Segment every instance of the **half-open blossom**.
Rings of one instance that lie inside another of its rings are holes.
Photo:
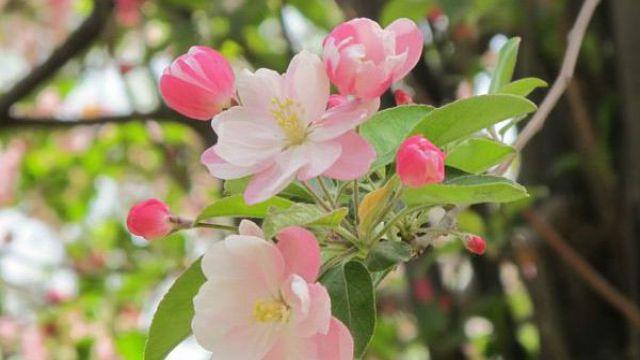
[[[202,46],[192,46],[187,53],[182,55],[175,60],[170,66],[166,68],[160,80],[160,92],[167,105],[185,116],[200,120],[209,120],[224,108],[230,105],[235,90],[234,85],[234,74],[229,62],[218,52],[210,48]]]
[[[312,233],[300,227],[290,227],[283,230],[277,235],[278,243],[274,244],[262,238],[258,227],[245,222],[240,228],[240,235],[232,235],[210,247],[202,259],[202,271],[207,279],[194,299],[195,315],[192,322],[193,332],[199,344],[213,353],[213,359],[280,360],[308,359],[313,360],[345,360],[353,358],[353,340],[345,325],[331,315],[331,301],[325,287],[317,282],[320,265],[320,250],[316,239]]]
[[[166,236],[172,231],[173,225],[170,220],[171,216],[168,206],[160,200],[154,199],[149,199],[133,206],[130,210],[126,221],[128,229],[132,234],[143,237],[148,240],[152,240]]]
[[[379,97],[389,88],[392,83],[401,79],[416,65],[420,58],[423,46],[423,38],[422,34],[413,21],[404,18],[396,20],[383,30],[378,23],[366,18],[357,18],[338,25],[327,37],[323,43],[323,57],[329,77],[342,94],[350,94],[360,98],[369,99]]]
[[[403,184],[410,187],[420,187],[427,184],[443,182],[445,174],[445,154],[435,145],[421,135],[415,135],[408,138],[401,144],[396,157],[396,171]]]
[[[394,93],[394,98],[396,105],[401,106],[399,105],[413,104],[414,102],[411,96],[405,91],[401,89],[397,89]]]
[[[486,248],[486,242],[482,237],[475,235],[469,235],[465,240],[465,247],[471,252],[476,254],[481,255],[485,252]]]
[[[278,193],[296,178],[303,181],[322,175],[342,180],[356,179],[366,173],[375,157],[375,152],[370,144],[354,131],[355,127],[366,120],[379,107],[379,99],[366,102],[353,99],[327,109],[330,84],[319,57],[304,50],[293,58],[286,73],[282,75],[267,69],[260,69],[253,73],[246,71],[239,75],[237,85],[241,105],[233,107],[215,117],[211,123],[218,137],[218,143],[203,153],[202,160],[213,176],[224,179],[231,179],[254,175],[244,193],[245,201],[250,204],[263,201]]]

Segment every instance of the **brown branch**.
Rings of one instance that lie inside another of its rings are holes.
[[[94,0],[92,13],[77,29],[72,32],[65,42],[55,49],[45,61],[34,69],[24,78],[17,83],[7,92],[0,99],[0,121],[4,120],[1,115],[8,115],[11,106],[28,95],[45,81],[51,77],[71,59],[91,46],[92,42],[99,36],[113,8],[113,0]]]
[[[633,326],[640,329],[640,309],[628,298],[611,284],[603,277],[573,249],[563,239],[550,224],[549,224],[539,215],[533,210],[529,209],[522,212],[523,217],[529,222],[532,227],[561,258],[562,260],[566,262],[587,285],[605,300],[624,315]]]
[[[568,35],[568,43],[560,71],[549,92],[544,99],[537,112],[536,112],[515,141],[514,146],[519,152],[531,139],[535,135],[541,130],[548,116],[564,93],[570,82],[573,77],[578,58],[585,33],[596,8],[599,4],[601,0],[585,0],[582,6],[575,23]],[[516,156],[511,156],[496,169],[495,173],[502,174],[506,171]]]
[[[5,128],[22,128],[39,127],[66,128],[74,126],[86,126],[113,123],[125,123],[142,120],[169,121],[183,123],[189,125],[194,121],[171,114],[169,111],[163,109],[148,113],[135,113],[123,115],[116,115],[82,119],[72,119],[68,120],[49,117],[23,117],[7,116],[0,119],[0,129]]]

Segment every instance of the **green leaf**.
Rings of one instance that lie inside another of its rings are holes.
[[[510,202],[527,197],[528,193],[524,187],[505,178],[492,176],[482,176],[471,175],[454,178],[441,184],[432,184],[426,185],[420,188],[406,188],[403,194],[403,199],[408,206],[418,205],[441,204],[472,204],[489,202],[494,203]]]
[[[144,352],[144,360],[162,360],[176,346],[183,340],[191,334],[191,322],[194,315],[194,310],[192,300],[197,293],[200,287],[206,280],[201,270],[201,259],[198,259],[177,279],[163,298],[154,314]]]
[[[445,164],[452,167],[462,170],[468,173],[477,174],[481,173],[499,163],[516,150],[505,144],[484,138],[472,138],[456,146],[447,154]]]
[[[433,5],[434,0],[392,0],[387,2],[382,11],[380,18],[380,24],[385,27],[398,18],[408,18],[416,22],[422,21],[428,9]]]
[[[293,205],[292,201],[282,198],[276,196],[257,204],[251,205],[247,205],[242,195],[233,195],[228,197],[222,198],[216,201],[203,210],[196,220],[199,221],[216,217],[221,217],[225,216],[230,217],[241,217],[264,218],[267,214],[269,208],[274,207],[285,209]]]
[[[515,68],[519,46],[521,38],[517,37],[512,38],[503,45],[499,52],[498,62],[494,71],[489,89],[489,93],[494,93],[511,81]]]
[[[498,93],[509,94],[523,96],[527,96],[533,91],[538,88],[542,88],[548,86],[547,82],[538,78],[529,77],[531,78],[526,78],[520,79],[504,85],[496,92]]]
[[[263,223],[263,230],[267,239],[271,238],[280,230],[289,226],[297,225],[307,227],[317,227],[330,228],[337,227],[348,213],[348,208],[340,208],[328,213],[314,205],[297,203],[286,209],[270,209],[268,214]]]
[[[441,146],[451,142],[465,138],[487,127],[504,120],[532,112],[536,109],[535,104],[523,97],[519,96],[503,94],[493,94],[470,97],[450,103],[440,108],[435,109],[426,115],[413,129],[412,134],[422,134],[437,146]]]
[[[331,298],[332,308],[332,314],[342,321],[349,329],[354,339],[354,349],[356,357],[362,356],[372,336],[376,320],[375,300],[371,276],[366,267],[359,261],[350,261],[325,272],[320,281],[326,286]]]
[[[319,27],[326,29],[330,29],[335,26],[340,22],[343,21],[342,13],[335,1],[331,0],[288,0],[286,4],[295,6],[301,13]]]
[[[360,127],[360,134],[373,146],[377,154],[377,158],[372,165],[372,169],[388,164],[392,162],[399,146],[402,142],[410,133],[417,123],[433,110],[432,107],[424,105],[405,105],[384,110],[377,113]]]
[[[412,247],[406,243],[397,241],[381,241],[373,246],[366,260],[366,265],[369,270],[373,272],[384,271],[402,262],[408,261],[412,256]]]

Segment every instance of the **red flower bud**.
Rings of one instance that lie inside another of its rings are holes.
[[[396,171],[404,185],[411,187],[420,187],[427,184],[434,183],[439,183],[444,180],[445,172],[445,154],[437,147],[421,135],[416,135],[406,139],[400,146],[396,158]]]
[[[133,206],[129,212],[127,219],[127,227],[132,234],[143,237],[148,240],[152,240],[166,236],[171,232],[173,226],[170,220],[171,215],[168,206],[159,200],[155,199],[149,199]]]
[[[465,245],[468,251],[469,251],[476,254],[481,255],[485,252],[486,248],[486,242],[482,237],[475,235],[469,235],[466,240]]]
[[[409,104],[414,104],[414,102],[412,98],[406,91],[400,89],[396,89],[394,93],[394,98],[397,106]]]

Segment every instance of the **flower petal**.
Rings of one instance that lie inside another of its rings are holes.
[[[267,114],[272,104],[272,99],[284,99],[284,84],[283,77],[275,71],[268,69],[262,68],[253,73],[245,69],[237,78],[236,85],[239,97],[242,105],[263,112]]]
[[[395,51],[396,55],[402,54],[406,52],[407,55],[405,60],[402,65],[396,68],[393,74],[393,80],[394,82],[402,78],[410,72],[420,59],[424,45],[423,36],[421,32],[414,22],[406,18],[402,18],[396,20],[386,27],[386,31],[392,32],[395,36]]]
[[[331,301],[328,293],[325,287],[321,283],[308,284],[308,291],[310,300],[308,313],[306,317],[293,320],[297,322],[295,325],[295,332],[300,336],[305,337],[313,335],[317,333],[326,334],[329,330],[331,317]]]
[[[241,235],[254,236],[260,238],[264,238],[264,234],[262,230],[257,224],[252,221],[244,219],[240,221],[239,228],[239,234]]]
[[[237,166],[227,162],[216,154],[215,150],[215,146],[213,146],[204,151],[201,157],[201,161],[208,169],[212,176],[222,179],[234,179],[241,178],[259,171],[263,166],[260,164],[253,166],[245,167]]]
[[[358,178],[367,173],[376,157],[376,153],[372,146],[362,137],[354,131],[349,131],[337,139],[337,140],[346,151],[343,151],[341,156],[323,175],[340,180],[350,180]]]
[[[268,168],[258,173],[252,178],[244,192],[244,199],[247,204],[255,204],[266,200],[277,194],[281,191],[293,181],[299,169],[309,160],[305,158],[303,153],[294,148],[281,153],[278,157],[276,162]]]
[[[285,275],[295,274],[300,276],[308,282],[315,282],[319,272],[321,259],[320,256],[320,249],[316,237],[309,231],[301,227],[295,226],[291,226],[280,231],[277,235],[278,242],[276,246],[280,251],[284,260],[285,266]]]
[[[330,327],[327,335],[319,334],[314,337],[317,345],[318,355],[317,360],[352,360],[354,356],[354,346],[353,339],[348,329],[341,321],[334,317],[330,320]]]
[[[351,130],[368,119],[378,108],[380,103],[378,98],[368,101],[353,100],[345,104],[336,106],[328,109],[322,119],[313,125],[313,129],[309,137],[313,141],[319,142],[333,139]]]
[[[331,167],[341,155],[342,149],[341,145],[336,141],[327,141],[321,143],[309,142],[303,146],[308,154],[308,163],[300,169],[297,176],[300,181],[305,181],[318,176]]]
[[[288,93],[290,97],[298,100],[301,104],[304,110],[302,115],[304,123],[307,124],[320,118],[324,112],[329,98],[330,90],[330,83],[322,62],[318,56],[308,51],[304,50],[293,57],[285,75]]]

